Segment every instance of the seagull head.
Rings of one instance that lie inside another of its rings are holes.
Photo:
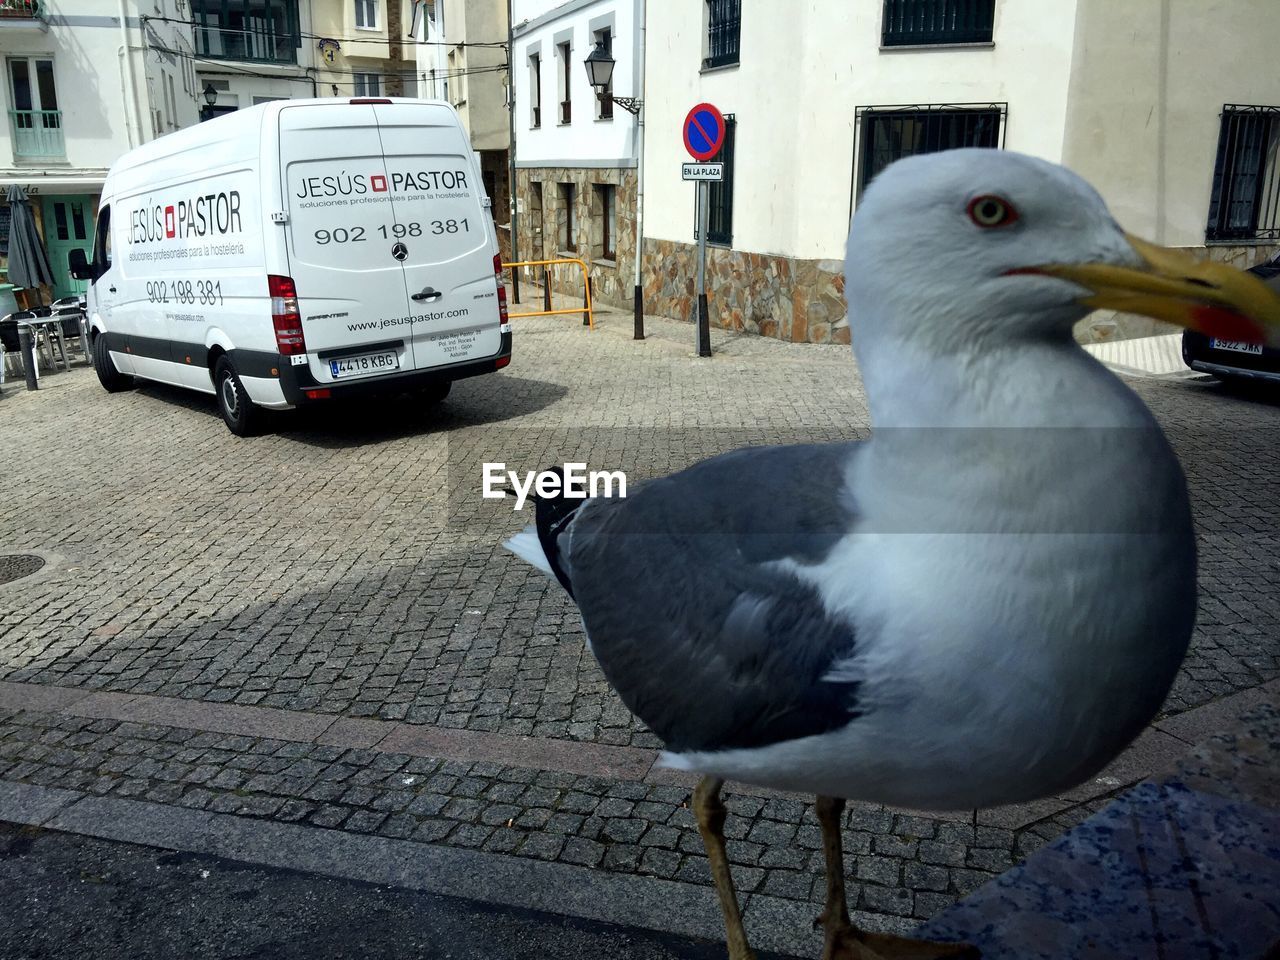
[[[1025,155],[991,149],[961,149],[903,159],[886,168],[866,190],[852,223],[846,262],[846,286],[855,341],[896,342],[929,352],[961,352],[1024,340],[1070,342],[1071,327],[1093,309],[1108,308],[1152,317],[1226,339],[1260,342],[1280,348],[1280,299],[1254,276],[1221,264],[1198,260],[1183,251],[1160,247],[1127,234],[1111,215],[1103,199],[1088,183],[1063,167]]]

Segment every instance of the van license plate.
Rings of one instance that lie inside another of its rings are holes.
[[[1250,354],[1261,355],[1263,351],[1263,345],[1259,343],[1218,339],[1219,338],[1211,338],[1211,345],[1212,349],[1225,350],[1239,352]]]
[[[337,359],[329,361],[331,376],[335,379],[364,376],[390,372],[398,369],[398,355],[394,352],[385,352]]]

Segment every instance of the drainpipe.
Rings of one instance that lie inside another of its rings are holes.
[[[127,20],[126,0],[119,0],[118,4],[124,66],[124,72],[128,89],[126,93],[126,126],[128,130],[128,104],[132,102],[134,121],[137,126],[137,144],[131,142],[131,146],[141,144],[145,135],[143,126],[141,122],[141,113],[138,99],[136,81],[130,50]]]
[[[509,198],[511,233],[511,257],[513,263],[519,262],[518,246],[518,207],[516,159],[516,134],[515,113],[516,109],[514,83],[515,68],[512,17],[512,1],[508,0],[507,6],[508,20],[507,55],[509,132]],[[519,267],[512,267],[512,287],[514,304],[520,304]]]
[[[633,339],[645,340],[643,314],[643,289],[642,266],[644,190],[644,116],[646,107],[642,106],[637,115],[637,183],[636,208],[636,244],[635,259]],[[635,94],[642,102],[645,98],[646,20],[645,0],[637,0],[639,8],[639,34],[638,83]]]

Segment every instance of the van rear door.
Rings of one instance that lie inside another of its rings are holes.
[[[414,368],[410,312],[401,262],[392,255],[392,242],[384,235],[393,222],[389,171],[384,163],[377,118],[372,104],[337,101],[331,104],[286,106],[279,113],[282,188],[286,201],[289,270],[296,287],[312,376],[320,383],[339,382]]]
[[[422,369],[491,357],[501,349],[500,319],[494,263],[497,248],[490,211],[484,206],[484,192],[466,135],[455,113],[445,105],[399,102],[375,105],[395,220],[386,224],[374,238],[389,252],[399,243],[409,304],[414,367]]]

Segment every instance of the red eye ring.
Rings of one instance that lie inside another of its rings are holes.
[[[982,195],[972,199],[967,206],[967,212],[970,219],[977,226],[987,229],[1010,226],[1018,221],[1020,215],[1011,203],[999,195]]]

